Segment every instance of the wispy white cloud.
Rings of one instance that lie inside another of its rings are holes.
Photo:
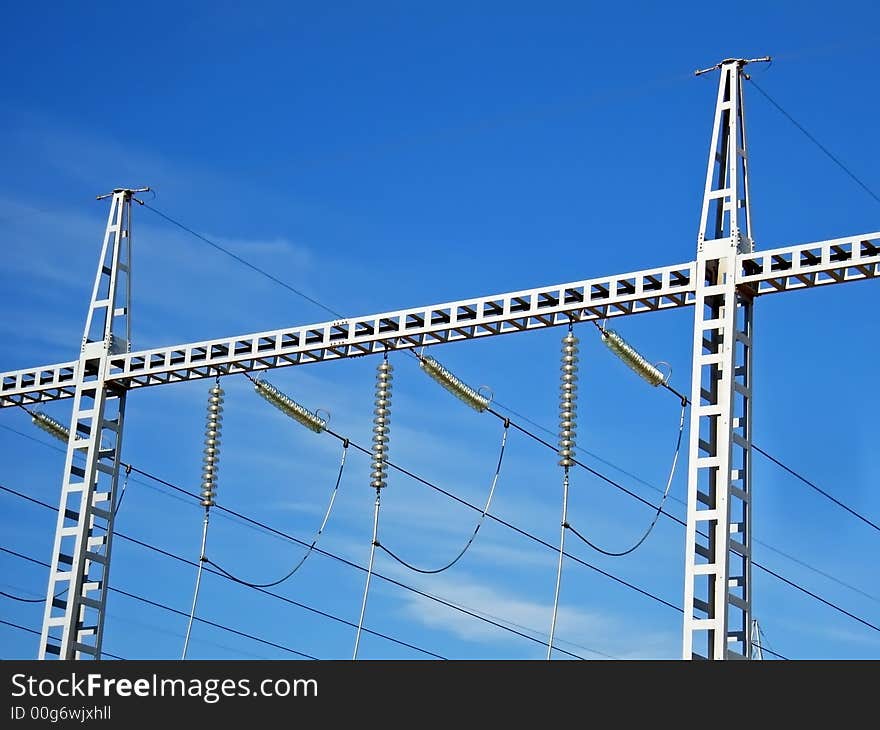
[[[678,638],[664,633],[626,626],[621,619],[605,612],[591,611],[562,603],[558,611],[557,636],[572,645],[576,645],[621,658],[672,657]],[[485,615],[501,618],[505,622],[539,632],[542,639],[546,641],[551,612],[551,603],[538,602],[512,591],[459,575],[454,579],[434,578],[430,584],[431,591],[458,605],[465,606]],[[487,643],[521,641],[511,634],[416,594],[401,594],[401,610],[404,615],[430,628],[446,631],[460,639],[471,642]]]

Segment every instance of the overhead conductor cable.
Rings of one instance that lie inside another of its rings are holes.
[[[419,355],[421,366],[427,374],[466,404],[478,412],[483,412],[488,408],[491,398],[468,386],[433,358],[427,356]],[[486,502],[474,529],[464,546],[452,560],[438,569],[426,569],[417,567],[405,561],[381,543],[377,546],[402,565],[416,572],[424,574],[438,574],[454,566],[463,556],[475,540],[482,524],[489,511],[500,474],[510,425],[510,420],[505,418],[498,460]]]
[[[375,391],[370,486],[376,489],[372,539],[365,585],[353,652],[353,660],[357,659],[360,640],[366,608],[375,555],[375,549],[378,545],[378,528],[381,497],[381,492],[387,483],[387,460],[391,414],[392,376],[393,368],[387,360],[387,350],[384,359],[377,368]]]
[[[277,586],[290,578],[297,572],[314,550],[327,524],[333,508],[343,474],[349,445],[349,439],[343,439],[342,453],[335,483],[321,523],[306,551],[293,568],[279,579],[264,583],[251,582],[239,578],[211,560],[206,561],[230,579],[242,585],[253,588],[267,588]],[[264,379],[256,380],[245,372],[246,377],[253,382],[256,392],[285,414],[317,433],[326,430],[326,421],[299,404]]]
[[[560,397],[560,426],[558,447],[559,465],[564,468],[562,511],[558,565],[547,654],[547,660],[551,660],[558,609],[564,554],[565,532],[568,527],[567,515],[569,484],[569,468],[575,464],[575,454],[577,415],[578,339],[573,333],[571,323],[569,329],[562,342],[562,355]]]
[[[206,545],[209,523],[210,508],[215,502],[220,444],[224,391],[219,385],[219,375],[210,389],[207,409],[201,492],[201,504],[205,509],[199,560],[193,597],[183,648],[181,659],[186,659],[198,598],[203,567],[206,561]]]

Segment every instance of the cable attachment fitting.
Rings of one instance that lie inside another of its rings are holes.
[[[219,459],[224,395],[224,391],[218,383],[209,389],[209,396],[207,410],[201,491],[202,505],[207,509],[214,505],[214,499],[216,492],[218,463]]]
[[[371,475],[371,486],[379,491],[386,486],[387,476],[387,459],[391,416],[392,376],[393,368],[390,362],[383,360],[377,368],[375,391],[372,448]]]
[[[560,424],[558,453],[560,457],[559,465],[567,469],[575,463],[574,459],[576,438],[576,431],[577,407],[576,398],[578,371],[578,339],[570,330],[562,340],[562,354],[560,396]]]

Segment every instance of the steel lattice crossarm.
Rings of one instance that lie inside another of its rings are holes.
[[[718,659],[751,658],[754,647],[751,580],[753,371],[752,367],[754,303],[760,296],[880,277],[880,232],[754,252],[749,189],[750,174],[743,94],[743,67],[766,59],[728,59],[705,71],[720,70],[720,75],[695,260],[686,263],[496,295],[168,347],[131,352],[131,204],[138,190],[120,188],[111,192],[111,206],[79,357],[74,361],[0,374],[0,408],[70,398],[73,404],[39,657],[100,658],[127,393],[134,388],[352,357],[690,306],[694,314],[682,657]]]
[[[693,305],[695,261],[684,264],[483,297],[252,334],[122,354],[110,358],[106,381],[129,389],[158,384],[211,377],[219,373],[233,373],[304,364],[317,361],[361,356],[390,349],[404,349],[567,324]],[[738,287],[760,295],[880,276],[880,232],[739,255],[736,279]],[[0,407],[73,397],[78,363],[74,361],[0,374]]]

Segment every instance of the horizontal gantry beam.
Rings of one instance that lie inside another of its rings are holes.
[[[330,360],[516,332],[693,305],[695,262],[497,295],[178,346],[139,351],[112,357],[106,380],[126,389]],[[864,235],[739,255],[736,285],[756,296],[880,276],[880,232]],[[0,374],[0,408],[72,397],[77,361]]]
[[[805,244],[741,255],[738,260],[737,285],[751,289],[755,295],[761,295],[814,287],[823,285],[857,281],[880,276],[880,231],[869,234]]]

